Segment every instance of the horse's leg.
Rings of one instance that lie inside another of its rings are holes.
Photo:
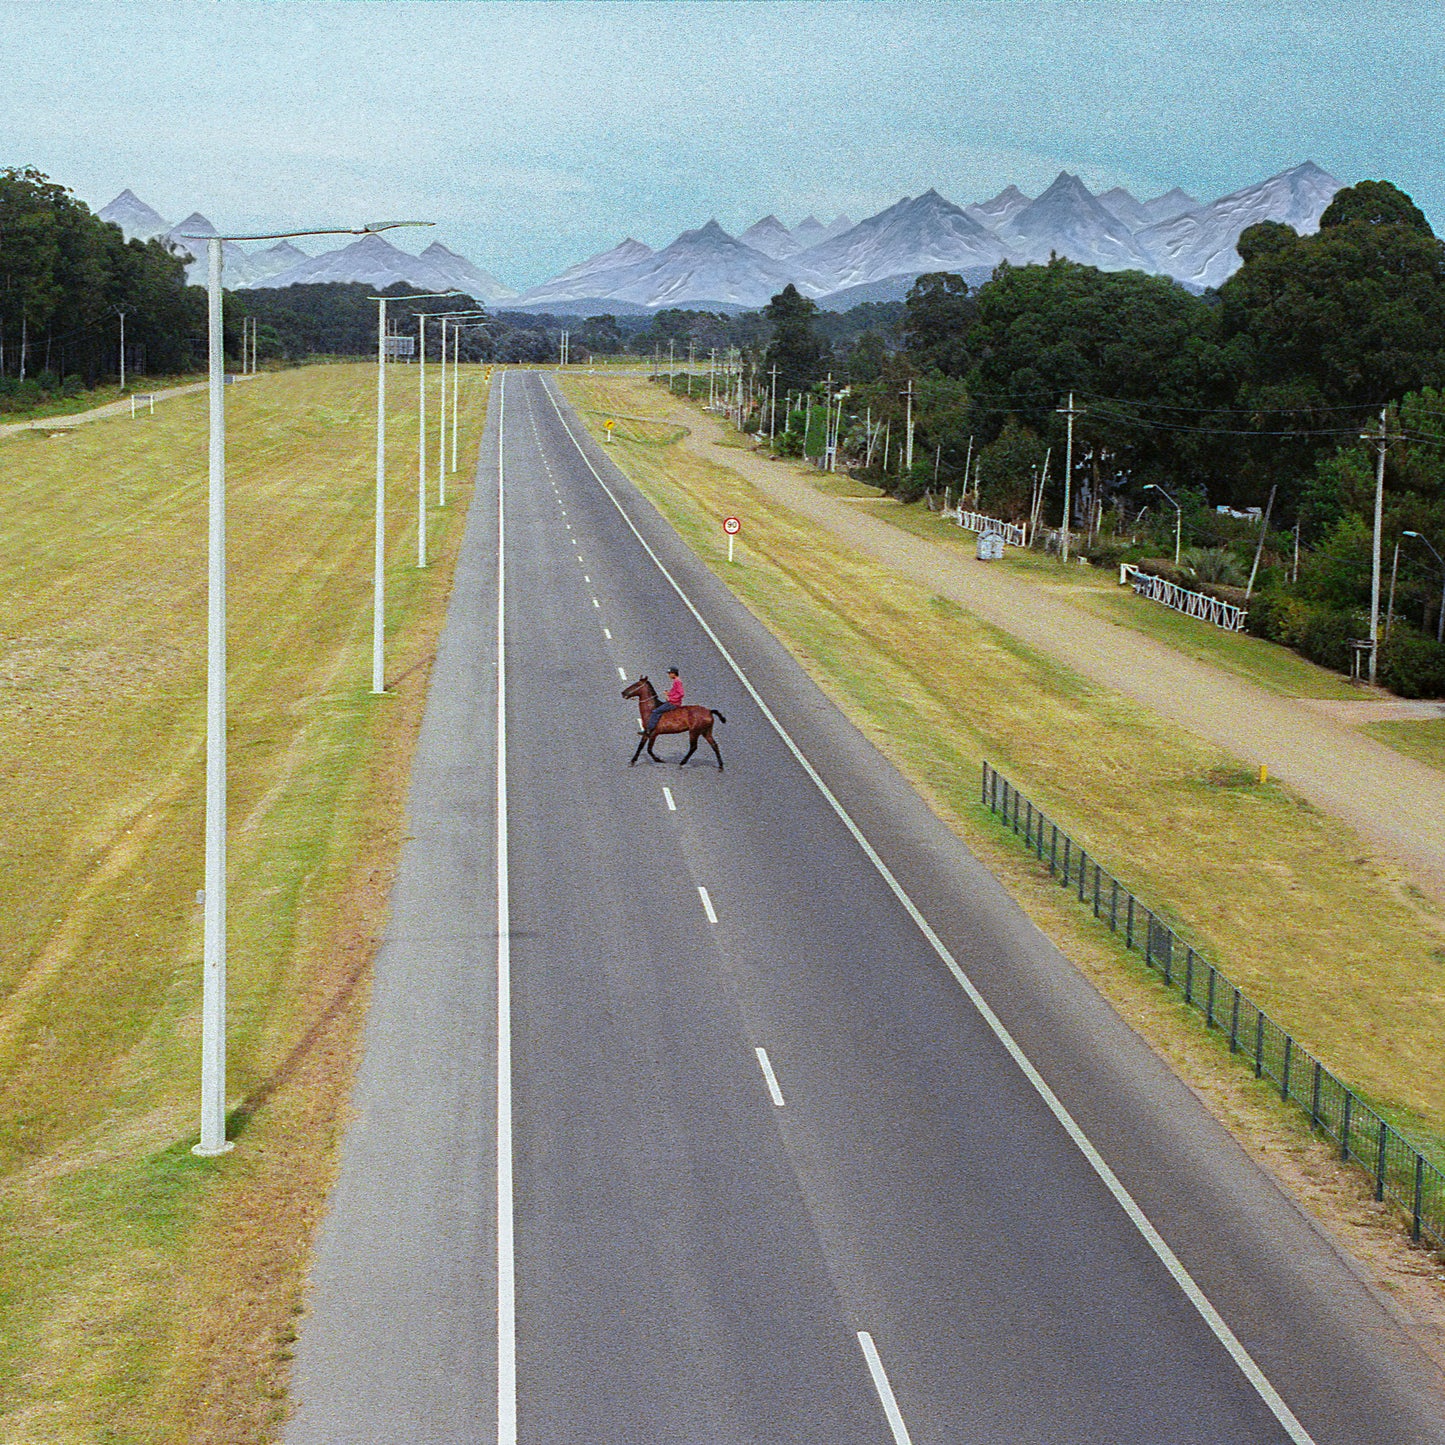
[[[699,730],[690,730],[690,746],[686,754],[680,761],[679,766],[685,766],[696,750],[698,741]]]
[[[644,746],[648,741],[648,737],[645,733],[639,740],[637,747],[630,761],[630,766],[635,764]]]
[[[646,736],[644,740],[646,744],[647,750],[650,760],[655,762],[660,761],[655,752],[653,745],[657,736],[657,729],[653,729]]]
[[[704,735],[712,748],[716,756],[719,770],[723,770],[723,761],[717,744],[712,735],[711,727],[709,726]]]

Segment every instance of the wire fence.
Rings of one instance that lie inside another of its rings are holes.
[[[1410,1216],[1412,1239],[1445,1250],[1445,1174],[1251,1001],[1227,977],[1176,934],[1171,927],[985,761],[983,765],[981,801],[1068,890],[1132,950],[1141,950],[1146,964],[1203,1016],[1207,1028],[1226,1034],[1230,1051],[1252,1066],[1256,1078],[1272,1080],[1283,1100],[1296,1103],[1308,1114],[1312,1127],[1336,1144],[1341,1160],[1355,1162],[1372,1176],[1376,1201],[1391,1200]]]

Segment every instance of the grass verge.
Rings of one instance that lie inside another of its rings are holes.
[[[1445,719],[1415,721],[1374,723],[1363,726],[1360,730],[1400,752],[1424,764],[1445,771]]]
[[[5,600],[0,682],[0,761],[9,805],[0,823],[0,908],[8,923],[0,952],[0,1439],[43,1445],[82,1442],[257,1442],[277,1436],[309,1242],[333,1175],[369,977],[400,835],[407,772],[470,489],[458,472],[445,513],[432,510],[430,569],[416,569],[415,390],[394,386],[389,434],[388,588],[388,699],[369,695],[374,456],[374,367],[352,364],[278,372],[228,392],[229,581],[229,1091],[233,1154],[205,1161],[191,1155],[197,1116],[205,689],[206,395],[176,398],[142,425],[105,421],[56,437],[21,435],[0,451],[0,572]],[[475,435],[486,408],[480,368],[463,368],[463,427]]]
[[[1024,905],[1071,955],[1095,960],[1088,970],[1109,995],[1152,1021],[1149,1032],[1165,1051],[1188,1047],[1194,1025],[1178,1002],[1151,1000],[1158,987],[1137,962],[1088,930],[975,803],[979,762],[986,755],[1075,833],[1105,863],[1166,912],[1274,1017],[1437,1157],[1445,1152],[1445,1063],[1437,1046],[1445,1016],[1445,915],[1399,875],[1365,858],[1350,831],[1278,785],[1259,785],[1240,763],[1116,693],[1090,682],[820,533],[724,466],[678,448],[636,447],[622,440],[611,453],[699,554],[796,655],[804,667],[903,771],[940,815],[1012,886]],[[589,407],[643,409],[644,386],[574,377],[568,388]],[[717,519],[732,512],[749,518],[738,564],[728,567]],[[1202,1073],[1245,1109],[1252,1084],[1216,1062]],[[1293,1126],[1260,1105],[1287,1138]]]

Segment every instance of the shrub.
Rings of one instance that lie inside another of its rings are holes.
[[[1226,548],[1217,547],[1187,549],[1183,554],[1183,563],[1200,583],[1215,583],[1230,586],[1242,586],[1247,578],[1234,554]]]
[[[1382,648],[1377,672],[1378,680],[1393,692],[1405,698],[1428,698],[1445,697],[1445,647],[1433,639],[1406,632],[1394,631],[1387,645]]]
[[[1126,541],[1112,538],[1099,538],[1089,546],[1085,555],[1091,565],[1103,568],[1115,568],[1126,559],[1126,554],[1130,549]]]

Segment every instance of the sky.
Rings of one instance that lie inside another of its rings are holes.
[[[1310,159],[1344,182],[1386,178],[1409,192],[1434,223],[1445,221],[1440,139],[1445,111],[1445,32],[1435,0],[1353,0],[1352,4],[1263,0],[946,0],[942,3],[834,0],[622,0],[540,4],[484,0],[89,0],[6,0],[0,39],[0,165],[35,166],[97,210],[127,187],[173,222],[199,209],[226,233],[425,218],[435,229],[391,233],[408,250],[441,240],[519,290],[631,235],[655,247],[714,217],[735,234],[771,211],[792,226],[806,215],[863,217],[931,187],[961,205],[1014,185],[1035,196],[1063,169],[1098,191],[1122,184],[1143,200],[1178,185],[1203,202]]]

